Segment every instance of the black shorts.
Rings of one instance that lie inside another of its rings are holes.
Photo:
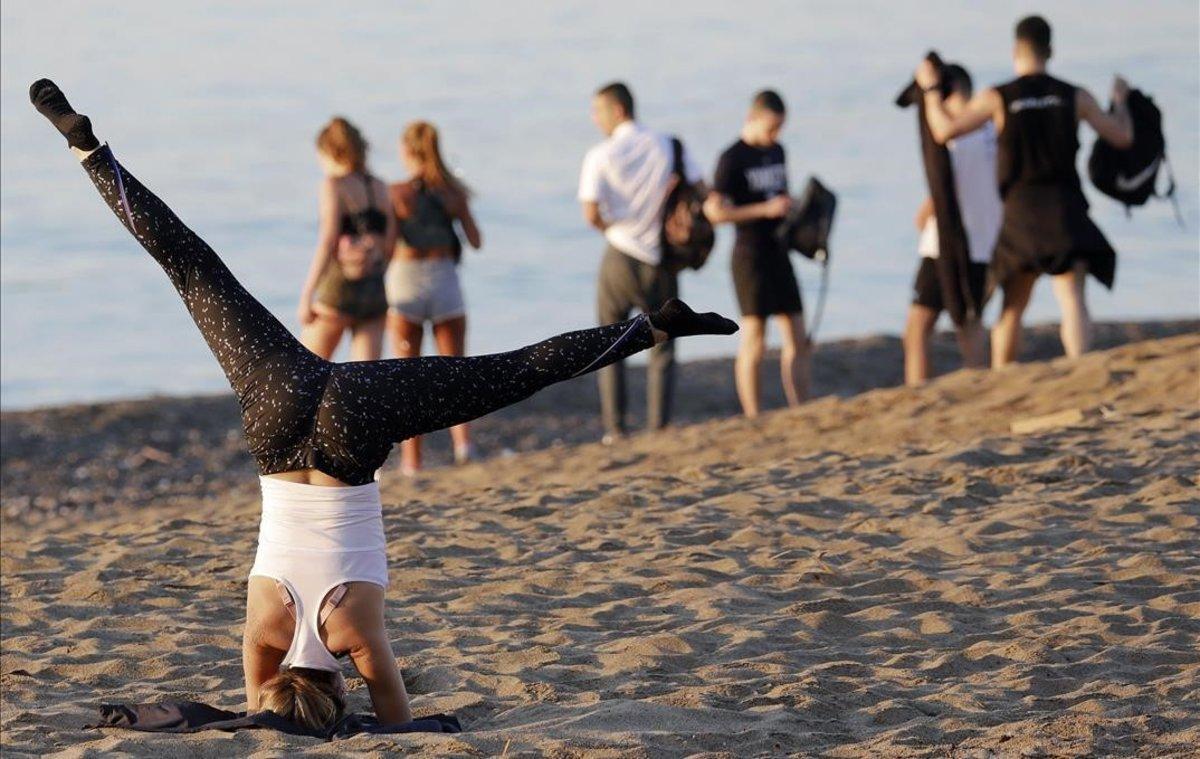
[[[1110,243],[1089,216],[1087,200],[1077,187],[1044,186],[1013,187],[1005,197],[1003,221],[993,256],[993,268],[997,281],[1003,285],[1016,272],[1057,275],[1070,271],[1078,263],[1086,264],[1089,272],[1108,288],[1112,288],[1115,277],[1116,254]]]
[[[732,271],[736,294],[741,314],[745,316],[768,316],[776,314],[797,314],[803,311],[801,296],[797,280],[787,251],[766,251],[735,247],[732,258]]]
[[[913,304],[928,308],[939,314],[944,308],[942,293],[936,266],[936,258],[922,257],[916,276],[914,284]],[[973,301],[977,303],[983,303],[987,280],[988,265],[971,262],[968,271],[968,283]]]

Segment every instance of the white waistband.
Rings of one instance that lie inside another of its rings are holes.
[[[259,541],[261,553],[264,546],[277,546],[292,551],[338,552],[372,550],[383,551],[386,546],[382,525],[382,508],[378,484],[373,482],[362,486],[344,487],[327,487],[288,482],[264,477],[260,479],[263,495]]]

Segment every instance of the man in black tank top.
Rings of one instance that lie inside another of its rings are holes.
[[[939,88],[940,73],[931,62],[922,60],[915,77],[923,91],[928,124],[939,143],[973,130],[992,119],[998,131],[997,177],[1005,212],[992,263],[993,273],[1004,290],[1003,311],[992,332],[992,364],[999,367],[1017,359],[1021,319],[1038,275],[1052,274],[1054,291],[1062,313],[1061,335],[1066,354],[1074,358],[1088,349],[1091,327],[1083,288],[1088,272],[1111,289],[1115,271],[1115,252],[1090,218],[1075,163],[1078,146],[1078,123],[1085,120],[1100,137],[1121,150],[1132,145],[1132,125],[1125,103],[1129,85],[1115,76],[1112,89],[1113,112],[1105,112],[1087,90],[1051,77],[1045,69],[1051,54],[1051,28],[1043,18],[1030,15],[1016,25],[1013,58],[1017,79],[980,92],[955,116],[946,113]]]

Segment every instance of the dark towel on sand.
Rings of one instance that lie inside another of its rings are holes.
[[[362,734],[392,734],[418,732],[451,733],[462,733],[460,722],[452,715],[436,714],[399,725],[389,726],[381,725],[374,716],[350,714],[326,730],[316,731],[302,727],[270,711],[251,713],[229,711],[192,701],[181,701],[152,704],[106,704],[100,706],[101,720],[88,728],[120,727],[149,732],[176,733],[190,733],[205,730],[235,731],[241,729],[267,728],[291,735],[322,738],[328,740]]]

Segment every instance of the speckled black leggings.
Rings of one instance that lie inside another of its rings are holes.
[[[253,456],[262,474],[313,468],[354,486],[370,482],[397,441],[469,421],[527,397],[543,387],[599,368],[652,346],[654,338],[645,315],[622,323],[564,334],[515,351],[476,357],[428,357],[333,364],[312,354],[264,307],[244,289],[212,249],[118,163],[107,145],[85,158],[83,166],[116,216],[165,270],[221,366],[240,403],[244,430]]]

